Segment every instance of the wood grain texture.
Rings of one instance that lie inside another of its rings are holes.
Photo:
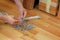
[[[47,7],[47,0],[38,0],[40,1],[39,4],[39,9],[41,10],[53,15],[56,15],[57,6],[58,4],[58,0],[51,0],[51,4],[49,8],[49,10],[51,11],[47,12],[48,10],[46,12]],[[48,0],[48,1],[49,1],[50,0]]]
[[[45,13],[36,9],[32,9],[34,10],[27,10],[27,17],[32,16],[37,16],[35,15],[41,16],[41,19],[35,20],[31,20],[27,22],[29,23],[33,23],[35,25],[33,29],[26,31],[21,31],[17,29],[13,28],[13,26],[8,24],[4,24],[4,22],[2,21],[0,21],[0,40],[60,40],[60,19],[59,19],[56,17]],[[18,10],[15,4],[14,3],[6,2],[0,2],[0,4],[3,4],[1,5],[0,5],[0,9],[7,12],[8,14],[18,16],[19,15]]]
[[[53,0],[51,1],[57,3],[59,1],[57,0]]]
[[[39,4],[39,9],[46,11],[46,4],[41,2]]]
[[[24,7],[28,9],[33,9],[34,5],[34,1],[36,0],[24,0],[23,3]]]
[[[50,14],[56,15],[56,12],[57,8],[52,6],[50,8]]]

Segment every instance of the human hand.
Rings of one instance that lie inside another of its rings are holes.
[[[14,24],[18,24],[19,21],[17,19],[16,20],[14,16],[9,15],[5,12],[2,12],[1,16],[0,14],[1,20],[2,20],[12,25]]]
[[[27,13],[26,9],[23,8],[22,12],[19,17],[20,21],[21,21],[26,17]]]

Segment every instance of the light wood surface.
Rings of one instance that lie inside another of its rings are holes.
[[[60,40],[60,19],[59,19],[55,16],[53,16],[43,12],[36,9],[32,9],[34,10],[26,10],[28,11],[27,16],[27,17],[30,16],[37,16],[35,15],[41,16],[41,18],[37,20],[30,20],[29,23],[33,23],[35,25],[33,29],[26,31],[21,31],[14,28],[13,27],[12,25],[6,24],[4,24],[1,20],[0,23],[0,40]],[[7,12],[8,13],[12,15],[18,16],[19,12],[18,14],[18,10],[15,4],[10,2],[0,2],[0,9]]]

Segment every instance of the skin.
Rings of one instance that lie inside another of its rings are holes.
[[[26,11],[23,6],[21,0],[14,0],[14,1],[16,4],[18,8],[20,15],[19,17],[21,21],[22,20],[24,19],[26,15]],[[22,1],[23,1],[24,0],[22,0]]]
[[[0,20],[2,20],[6,21],[10,24],[17,24],[19,21],[24,19],[26,15],[26,11],[23,6],[21,1],[19,0],[13,0],[16,4],[18,8],[20,16],[19,15],[18,20],[13,18],[14,17],[12,17],[8,15],[6,15],[6,12],[3,12],[1,16],[0,14]]]

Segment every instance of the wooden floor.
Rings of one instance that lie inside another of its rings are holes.
[[[1,20],[0,23],[0,40],[60,40],[60,19],[59,19],[55,16],[53,16],[43,12],[36,9],[32,9],[34,10],[27,10],[28,12],[27,17],[32,16],[33,16],[37,15],[41,17],[40,19],[36,20],[30,20],[29,23],[31,23],[35,24],[35,27],[33,29],[26,31],[21,31],[14,28],[10,25],[8,24],[4,24]],[[0,1],[0,9],[7,12],[7,13],[17,16],[18,15],[18,11],[16,5],[12,4],[14,3],[9,2],[9,3],[7,1],[6,3],[2,2],[2,4]],[[10,3],[10,6],[9,4]]]

